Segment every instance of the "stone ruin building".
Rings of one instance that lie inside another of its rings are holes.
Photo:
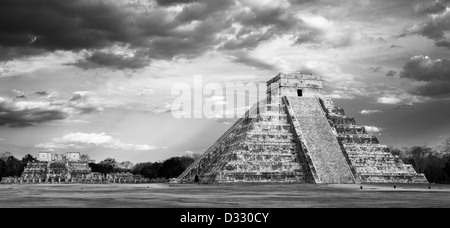
[[[282,73],[267,82],[267,99],[257,103],[227,131],[200,157],[178,177],[177,182],[183,183],[277,182],[340,183],[429,183],[424,175],[416,173],[412,165],[405,164],[397,157],[393,156],[388,147],[379,143],[377,137],[368,134],[364,126],[357,125],[354,118],[346,115],[343,109],[334,105],[331,99],[324,96],[322,77],[298,73],[288,74]]]
[[[3,178],[1,182],[2,184],[43,183],[149,183],[150,179],[146,179],[139,175],[134,175],[130,173],[118,173],[104,174],[93,172],[89,166],[89,162],[81,159],[80,153],[76,152],[70,152],[65,156],[52,155],[52,153],[46,152],[40,152],[37,157],[37,161],[29,162],[23,172],[21,177],[9,177]]]

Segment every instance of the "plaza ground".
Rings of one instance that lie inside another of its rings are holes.
[[[222,185],[188,185],[146,184],[139,185],[127,184],[91,185],[40,184],[32,185],[0,185],[0,207],[105,207],[109,208],[122,207],[167,207],[172,208],[195,207],[244,208],[292,208],[315,207],[450,207],[450,185],[396,184],[395,190],[393,184],[348,185],[326,184],[321,185],[309,184],[244,184]]]

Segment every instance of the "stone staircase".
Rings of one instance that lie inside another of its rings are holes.
[[[331,127],[335,129],[339,143],[348,156],[352,168],[358,181],[362,183],[429,183],[423,174],[418,174],[410,164],[405,164],[398,158],[394,156],[386,145],[380,144],[376,136],[369,135],[363,126],[356,125],[356,122],[353,117],[346,116],[342,108],[335,107],[329,99],[326,103],[330,104],[326,108],[327,116],[329,120]]]
[[[327,119],[319,98],[293,97],[286,97],[285,100],[288,106],[289,114],[292,118],[293,124],[297,133],[300,137],[300,141],[304,144],[303,153],[307,154],[307,160],[314,177],[316,183],[355,183],[353,175],[335,135],[332,130]]]
[[[287,115],[283,109],[268,109],[264,101],[257,105],[260,111],[257,115],[244,117],[234,126],[230,132],[209,150],[211,152],[198,161],[201,161],[187,169],[186,172],[179,177],[180,182],[193,182],[197,174],[200,183],[260,182],[305,182],[306,179],[302,167],[298,161],[296,145],[294,141],[291,125],[288,122]]]

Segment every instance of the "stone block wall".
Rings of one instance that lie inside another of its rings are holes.
[[[144,178],[139,175],[133,175],[130,173],[114,173],[106,175],[99,173],[91,172],[91,169],[86,162],[72,162],[62,163],[61,165],[51,166],[52,162],[46,162],[38,161],[36,162],[29,162],[21,177],[7,177],[2,179],[1,184],[33,184],[46,183],[77,184],[97,184],[120,183],[151,183],[152,180]]]
[[[261,102],[256,105],[258,111],[258,115],[251,115],[250,112],[236,124],[206,153],[201,157],[179,177],[179,182],[195,182],[196,175],[200,183],[220,183],[243,182],[305,182],[305,177],[302,166],[298,161],[297,151],[293,136],[291,127],[287,120],[287,116],[284,109],[280,109],[276,103],[267,105],[265,102]]]
[[[423,174],[417,174],[411,165],[404,164],[393,156],[385,145],[380,145],[376,136],[369,135],[363,126],[357,125],[354,118],[346,115],[343,108],[335,106],[332,100],[323,96],[321,77],[299,73],[287,74],[280,74],[268,82],[267,99],[259,102],[227,131],[202,155],[178,177],[178,182],[185,183],[199,182],[204,183],[257,182],[303,182],[326,183],[390,183],[394,182],[409,183],[426,183],[427,181]]]
[[[387,146],[380,144],[376,136],[369,135],[363,126],[357,125],[353,117],[346,116],[342,108],[334,106],[330,98],[325,103],[329,104],[325,110],[331,126],[335,129],[339,143],[347,155],[351,166],[358,181],[362,183],[428,183],[424,175],[416,173],[412,165],[405,164],[399,159],[394,157]]]

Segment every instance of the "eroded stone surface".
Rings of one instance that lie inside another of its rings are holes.
[[[363,126],[356,125],[356,121],[352,117],[346,116],[342,108],[331,105],[326,110],[330,124],[336,131],[337,138],[343,150],[348,156],[350,164],[355,174],[361,183],[429,183],[423,174],[418,174],[410,164],[404,164],[400,159],[393,156],[387,145],[380,144],[376,136],[369,135]],[[327,102],[332,104],[331,98]]]
[[[80,153],[68,153],[65,159],[60,159],[56,157],[52,157],[52,153],[39,153],[38,160],[39,161],[29,162],[22,173],[21,177],[6,177],[2,178],[1,184],[27,184],[50,183],[64,183],[68,184],[83,183],[89,184],[108,183],[149,183],[150,179],[146,179],[139,175],[134,175],[130,173],[118,173],[104,174],[93,172],[86,161],[80,161]]]
[[[302,182],[325,183],[352,183],[356,182],[371,183],[427,183],[424,174],[417,174],[411,165],[404,164],[401,160],[394,157],[385,145],[380,145],[376,137],[368,134],[363,126],[357,126],[354,118],[345,115],[343,108],[334,106],[332,100],[323,96],[322,87],[322,77],[295,73],[293,74],[280,74],[268,82],[267,99],[259,102],[226,132],[178,178],[178,182],[185,183],[197,182],[204,183],[256,182]]]

